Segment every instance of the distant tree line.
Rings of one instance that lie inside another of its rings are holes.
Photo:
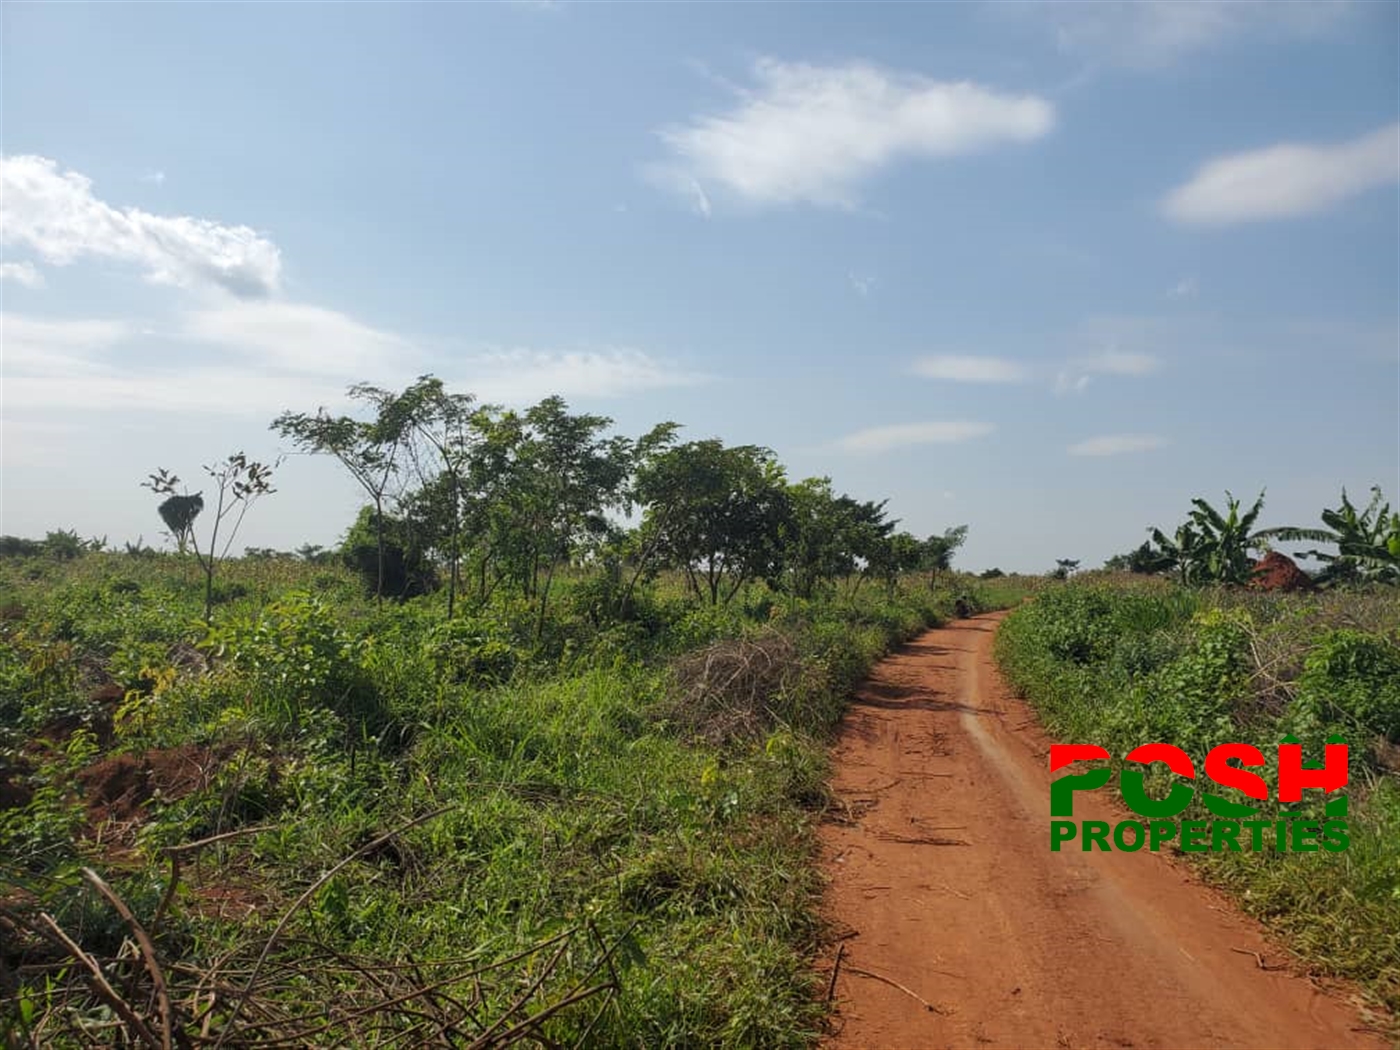
[[[534,603],[542,625],[557,576],[567,565],[596,568],[612,613],[624,616],[638,585],[665,569],[679,571],[694,597],[711,605],[727,604],[752,580],[807,598],[833,586],[856,590],[868,579],[890,584],[901,572],[944,572],[967,534],[965,525],[922,539],[898,530],[883,501],[862,501],[833,491],[829,477],[790,482],[771,449],[753,445],[727,445],[717,439],[680,441],[678,424],[666,421],[635,440],[610,433],[612,419],[571,412],[563,399],[552,396],[521,412],[478,403],[471,395],[452,393],[434,376],[424,376],[400,392],[362,384],[349,389],[357,415],[286,411],[271,424],[298,452],[332,456],[363,490],[368,501],[341,549],[381,602],[445,586],[450,617],[464,600],[482,604],[503,587]]]

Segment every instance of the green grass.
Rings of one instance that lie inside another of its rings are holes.
[[[1035,705],[1052,733],[1061,740],[1102,745],[1119,758],[1137,745],[1160,740],[1180,746],[1198,762],[1216,744],[1237,740],[1256,744],[1268,757],[1288,732],[1315,754],[1329,734],[1339,732],[1351,743],[1350,848],[1343,852],[1190,854],[1211,878],[1232,890],[1247,910],[1265,920],[1319,973],[1353,979],[1391,1012],[1400,1008],[1400,785],[1397,780],[1396,718],[1400,708],[1400,606],[1393,593],[1284,596],[1234,590],[1186,590],[1162,581],[1096,581],[1053,587],[1005,620],[997,641],[997,657],[1010,682]],[[1198,800],[1186,816],[1207,817]]]
[[[151,931],[178,1006],[193,1014],[200,984],[229,986],[208,1019],[213,1030],[230,1023],[237,989],[257,975],[237,1021],[245,1035],[295,1034],[298,1044],[378,1044],[421,1036],[427,1018],[459,1017],[465,1039],[498,1023],[497,1035],[540,1014],[536,1033],[565,1045],[810,1045],[825,1016],[811,966],[819,936],[814,827],[825,801],[825,746],[851,686],[885,650],[948,615],[959,594],[976,605],[1001,600],[976,582],[950,577],[935,592],[923,580],[802,602],[755,585],[728,609],[695,607],[672,581],[646,591],[625,623],[589,617],[587,580],[565,580],[539,639],[531,608],[504,595],[444,627],[440,595],[377,609],[341,570],[280,560],[236,560],[221,567],[213,632],[200,627],[201,580],[176,558],[90,555],[62,563],[33,558],[0,560],[0,773],[26,800],[0,810],[0,915],[9,985],[0,988],[0,1030],[20,1045],[110,1039],[116,1020],[40,926],[42,910],[132,988],[145,988],[141,961],[121,947],[133,932],[80,872],[92,866]],[[686,655],[706,646],[727,659],[778,638],[789,666],[760,698],[711,697],[726,712],[750,702],[740,735],[705,733],[707,715],[684,717]],[[95,819],[93,773],[124,754],[141,763],[196,748],[208,776],[147,798],[134,825]],[[172,870],[167,849],[231,832],[182,864],[169,908],[162,909]],[[92,698],[113,685],[126,696],[119,704]]]

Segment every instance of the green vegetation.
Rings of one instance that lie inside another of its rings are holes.
[[[1103,745],[1117,760],[1138,745],[1162,740],[1178,745],[1199,762],[1213,746],[1234,741],[1253,743],[1269,757],[1286,734],[1292,734],[1316,760],[1328,735],[1338,732],[1351,744],[1350,849],[1339,853],[1254,852],[1195,854],[1210,876],[1236,891],[1244,907],[1270,923],[1318,972],[1354,978],[1393,1011],[1400,1003],[1400,785],[1396,781],[1400,736],[1400,607],[1393,590],[1298,596],[1225,588],[1186,588],[1166,581],[1102,575],[1047,590],[1006,619],[997,638],[997,657],[1010,682],[1031,701],[1057,739]],[[1209,819],[1203,807],[1185,815]],[[1320,813],[1321,802],[1304,802]]]
[[[1312,580],[1318,587],[1400,583],[1400,513],[1393,513],[1378,486],[1371,489],[1372,499],[1363,511],[1354,506],[1343,489],[1340,507],[1320,512],[1325,529],[1285,526],[1253,530],[1265,504],[1262,491],[1250,509],[1241,511],[1241,502],[1227,492],[1224,514],[1202,498],[1193,499],[1188,519],[1169,537],[1159,528],[1149,529],[1152,539],[1129,553],[1116,555],[1106,562],[1104,568],[1144,575],[1170,575],[1187,585],[1248,584],[1254,581],[1254,553],[1268,552],[1273,541],[1327,543],[1336,546],[1336,551],[1303,550],[1296,556],[1319,561],[1321,569]]]
[[[882,506],[841,497],[822,479],[791,484],[767,450],[676,440],[670,423],[634,442],[608,435],[604,418],[572,415],[558,398],[519,414],[475,406],[426,376],[402,395],[356,387],[370,421],[287,415],[276,424],[306,450],[331,453],[363,484],[370,501],[332,560],[316,547],[224,557],[243,509],[271,491],[265,467],[231,458],[225,500],[183,492],[166,471],[153,476],[176,553],[158,555],[138,542],[119,555],[56,539],[0,546],[0,1032],[11,1045],[175,1044],[367,1045],[536,1041],[562,1045],[796,1045],[811,1042],[824,1011],[810,966],[818,935],[813,827],[826,805],[824,742],[852,686],[885,650],[953,612],[1016,601],[1018,582],[942,576],[963,529],[924,542],[895,531]],[[621,528],[613,514],[640,508],[638,528]],[[208,503],[207,537],[193,532]]]

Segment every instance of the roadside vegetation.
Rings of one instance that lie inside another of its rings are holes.
[[[1254,744],[1266,755],[1271,796],[1276,797],[1277,745],[1288,737],[1304,744],[1305,761],[1320,763],[1327,738],[1339,736],[1350,744],[1349,849],[1343,852],[1253,852],[1191,853],[1209,877],[1233,890],[1245,909],[1266,920],[1316,973],[1354,979],[1391,1012],[1400,1010],[1400,687],[1400,524],[1376,491],[1364,511],[1342,496],[1341,507],[1323,512],[1327,531],[1298,528],[1253,529],[1263,501],[1246,510],[1231,497],[1223,514],[1201,499],[1173,538],[1155,529],[1155,541],[1097,571],[1050,588],[1006,619],[997,637],[997,657],[1010,682],[1028,698],[1058,740],[1103,745],[1120,769],[1122,756],[1140,744],[1161,741],[1177,744],[1199,763],[1213,746],[1236,741]],[[1287,577],[1295,593],[1261,590],[1253,556],[1276,539],[1332,542],[1315,577]],[[1322,814],[1320,793],[1318,797],[1288,811]],[[1188,817],[1210,820],[1198,793]],[[1275,802],[1262,816],[1278,814]]]
[[[670,423],[633,442],[553,398],[522,414],[481,407],[427,377],[401,394],[357,386],[358,418],[287,413],[273,425],[301,451],[326,454],[359,481],[369,501],[337,550],[227,552],[253,502],[275,496],[276,467],[235,455],[210,468],[202,489],[161,468],[149,480],[173,553],[55,532],[41,541],[0,538],[0,1030],[11,1046],[566,1045],[807,1045],[825,1012],[810,963],[818,938],[813,828],[826,806],[824,742],[852,686],[887,648],[954,613],[1011,604],[1025,587],[1012,578],[972,579],[949,571],[963,528],[921,540],[897,530],[882,506],[836,494],[824,478],[791,483],[768,450],[680,440]]]

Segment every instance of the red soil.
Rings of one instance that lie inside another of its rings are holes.
[[[846,820],[821,827],[828,886],[827,913],[843,944],[833,988],[838,1007],[833,1047],[1384,1047],[1351,1004],[1302,977],[1257,925],[1180,863],[1160,853],[1050,852],[1048,740],[1029,707],[1011,695],[992,662],[991,645],[999,614],[961,621],[926,634],[879,665],[857,694],[835,751],[834,789],[847,803]],[[1116,821],[1127,816],[1110,799],[1086,796],[1081,817]]]

